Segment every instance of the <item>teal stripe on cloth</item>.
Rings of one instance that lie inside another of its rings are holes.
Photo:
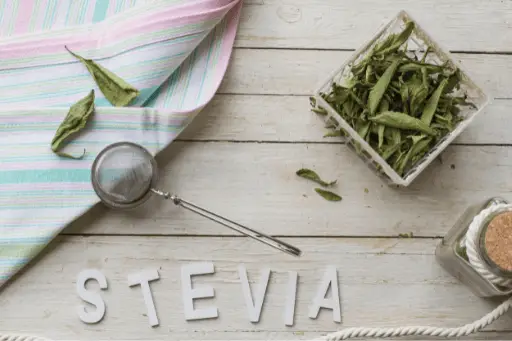
[[[51,169],[37,170],[33,169],[25,170],[0,171],[0,184],[26,183],[55,182],[90,182],[90,169]],[[79,160],[69,160],[69,162],[76,162]]]
[[[121,141],[131,141],[143,145],[154,155],[171,143],[215,94],[227,67],[240,15],[241,0],[156,0],[68,0],[34,1],[32,16],[27,26],[30,0],[12,0],[15,5],[1,13],[0,32],[0,80],[3,95],[0,104],[0,186],[4,191],[0,193],[0,287],[46,246],[66,225],[100,200],[92,188],[90,167],[95,156],[106,145]],[[62,151],[78,156],[85,148],[86,154],[80,161],[63,158],[52,152],[50,145],[56,129],[72,104],[97,87],[83,66],[61,49],[66,43],[79,54],[84,52],[118,75],[140,91],[140,96],[127,108],[114,108],[97,90],[96,109],[85,129],[69,138]],[[1,43],[4,36],[26,32],[22,50],[10,49],[10,40]],[[217,29],[220,21],[229,22],[229,30]],[[24,21],[17,27],[18,13],[24,13]],[[180,12],[179,19],[174,18],[178,7]],[[67,27],[70,34],[59,34]],[[6,1],[0,0],[0,8]],[[129,10],[133,5],[140,8]],[[221,52],[218,46],[225,46]]]
[[[109,0],[97,0],[94,10],[93,17],[92,19],[93,23],[99,22],[105,19],[108,7],[109,7]]]
[[[131,105],[133,106],[137,106],[142,103],[146,102],[159,88],[159,86],[155,86],[153,87],[142,89],[140,89],[140,94],[136,99]],[[105,98],[96,98],[95,101],[95,106],[102,107],[112,107],[112,104]]]

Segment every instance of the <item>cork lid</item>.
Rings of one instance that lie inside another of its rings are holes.
[[[498,214],[491,219],[487,225],[483,227],[480,240],[480,246],[484,259],[497,274],[507,277],[512,277],[512,211],[507,211]]]

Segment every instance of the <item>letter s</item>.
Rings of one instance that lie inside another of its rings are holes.
[[[105,314],[106,307],[104,302],[99,293],[91,292],[86,290],[85,285],[88,280],[93,279],[97,281],[101,289],[107,289],[107,282],[106,278],[99,270],[93,269],[87,269],[80,272],[77,278],[76,289],[79,296],[82,300],[95,306],[97,310],[88,312],[84,306],[79,306],[77,310],[80,318],[84,323],[92,324],[97,323],[102,320]]]

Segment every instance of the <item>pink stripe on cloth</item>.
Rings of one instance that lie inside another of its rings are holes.
[[[27,115],[20,122],[29,122],[35,118],[41,130],[18,127],[0,134],[0,147],[9,148],[9,152],[0,153],[0,160],[9,174],[8,189],[21,193],[13,203],[0,208],[0,231],[7,231],[12,226],[24,226],[24,222],[30,222],[29,216],[39,215],[44,219],[45,229],[20,235],[22,239],[30,240],[17,255],[20,261],[5,267],[0,267],[0,288],[44,248],[46,244],[65,228],[66,224],[83,214],[100,200],[95,195],[86,193],[91,188],[90,179],[86,179],[84,169],[90,170],[95,155],[108,144],[120,141],[130,141],[144,145],[152,154],[156,154],[173,141],[212,98],[218,89],[227,68],[236,33],[242,5],[242,0],[191,0],[177,10],[170,3],[156,2],[143,7],[147,12],[131,12],[130,16],[117,15],[107,26],[108,18],[97,24],[80,26],[74,29],[52,30],[47,36],[43,34],[32,34],[18,37],[19,41],[12,39],[0,40],[0,72],[10,73],[9,69],[17,60],[6,61],[7,56],[20,56],[19,66],[23,68],[36,58],[41,67],[62,59],[70,69],[76,66],[69,63],[72,59],[63,48],[63,42],[87,58],[96,51],[106,55],[115,53],[115,45],[121,39],[129,39],[144,34],[188,24],[197,25],[175,35],[179,36],[204,31],[205,37],[224,17],[228,25],[214,38],[220,40],[216,46],[217,63],[192,65],[190,75],[196,66],[201,73],[204,66],[208,73],[208,84],[198,88],[199,80],[184,78],[183,90],[200,89],[197,95],[201,100],[195,107],[180,111],[172,107],[153,107],[151,103],[148,108],[126,108],[133,111],[134,115],[128,114],[131,119],[125,121],[118,116],[125,108],[112,108],[95,110],[94,121],[69,144],[62,151],[76,154],[86,148],[87,154],[83,160],[72,160],[56,157],[49,145],[55,129],[48,130],[45,123],[41,124],[39,119],[49,122],[48,125],[58,125],[55,121],[36,112],[50,112],[56,108],[39,108],[33,110],[34,116]],[[60,189],[69,189],[67,195],[57,195],[48,207],[44,207],[42,199],[45,193],[36,191],[51,189],[50,182]],[[35,79],[35,83],[45,84],[42,76],[49,69],[21,70]],[[13,113],[3,107],[0,121],[7,127],[20,121],[16,118],[9,122]],[[48,99],[36,97],[25,103],[30,106],[40,106]],[[173,89],[162,86],[160,93],[156,93],[155,100],[172,93]],[[61,99],[68,96],[65,85],[51,94],[57,98],[61,90]],[[154,41],[166,41],[174,38],[168,31],[161,37],[153,37]],[[196,48],[205,51],[202,39],[198,37],[197,45],[191,45],[192,52]],[[150,42],[134,39],[130,44],[135,46]],[[51,48],[58,52],[56,56],[50,55],[39,58],[39,53],[51,54]],[[33,187],[34,192],[26,185],[29,181],[41,185]],[[60,217],[52,217],[55,207],[59,207]],[[165,44],[161,44],[162,52],[172,54]],[[82,189],[83,193],[73,196],[71,192],[76,189]],[[60,107],[61,112],[51,114],[61,117],[66,113]],[[80,175],[72,178],[60,177],[61,172],[67,176]],[[10,243],[7,239],[2,240],[0,232],[0,243]],[[159,4],[163,6],[158,11],[153,8]],[[155,70],[140,69],[149,74]],[[122,54],[119,58],[135,56]],[[0,260],[7,257],[0,252]],[[139,59],[151,58],[150,54]],[[76,184],[67,185],[72,179]],[[15,79],[11,82],[15,85],[19,82]],[[156,50],[153,55],[161,57]],[[21,173],[16,170],[31,170]]]
[[[29,24],[35,7],[35,0],[23,0],[23,8],[19,8],[17,16],[16,23],[14,27],[14,34],[18,34],[27,33],[29,28]]]
[[[193,12],[193,8],[188,7],[181,10],[173,8],[148,16],[132,18],[128,18],[111,26],[106,30],[101,29],[101,25],[85,27],[85,29],[78,33],[74,32],[57,38],[45,35],[37,36],[30,40],[18,43],[14,42],[10,42],[4,46],[0,40],[0,53],[3,59],[8,59],[25,58],[29,55],[34,55],[34,51],[37,51],[36,55],[61,53],[67,59],[69,56],[66,51],[62,52],[62,47],[66,45],[78,51],[85,49],[92,49],[113,44],[122,40],[171,27],[178,27],[191,24],[200,24],[212,20],[217,21],[223,18],[240,0],[225,0],[221,2],[229,2],[229,4],[218,8],[204,10]],[[185,35],[202,32],[206,29],[211,29],[208,24],[206,27],[191,30],[167,38],[176,38]],[[93,32],[92,27],[98,28]],[[176,15],[181,13],[181,17]]]

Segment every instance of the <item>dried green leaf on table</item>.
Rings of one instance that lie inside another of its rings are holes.
[[[342,197],[337,194],[330,191],[324,190],[319,188],[315,188],[315,191],[321,196],[325,199],[329,201],[341,201],[342,199]]]
[[[303,168],[295,172],[297,175],[306,179],[312,180],[313,181],[325,187],[333,186],[338,181],[336,180],[330,182],[326,182],[321,179],[317,173],[312,170],[304,168]]]
[[[58,128],[52,141],[51,142],[51,147],[52,151],[61,156],[78,159],[82,158],[85,155],[85,151],[79,158],[59,151],[65,139],[84,128],[89,118],[95,110],[94,103],[95,95],[93,89],[89,94],[70,107],[70,109]]]
[[[99,88],[111,104],[117,107],[126,106],[132,102],[141,92],[113,73],[90,59],[86,59],[74,53],[65,47],[68,51],[71,54],[86,66]]]

